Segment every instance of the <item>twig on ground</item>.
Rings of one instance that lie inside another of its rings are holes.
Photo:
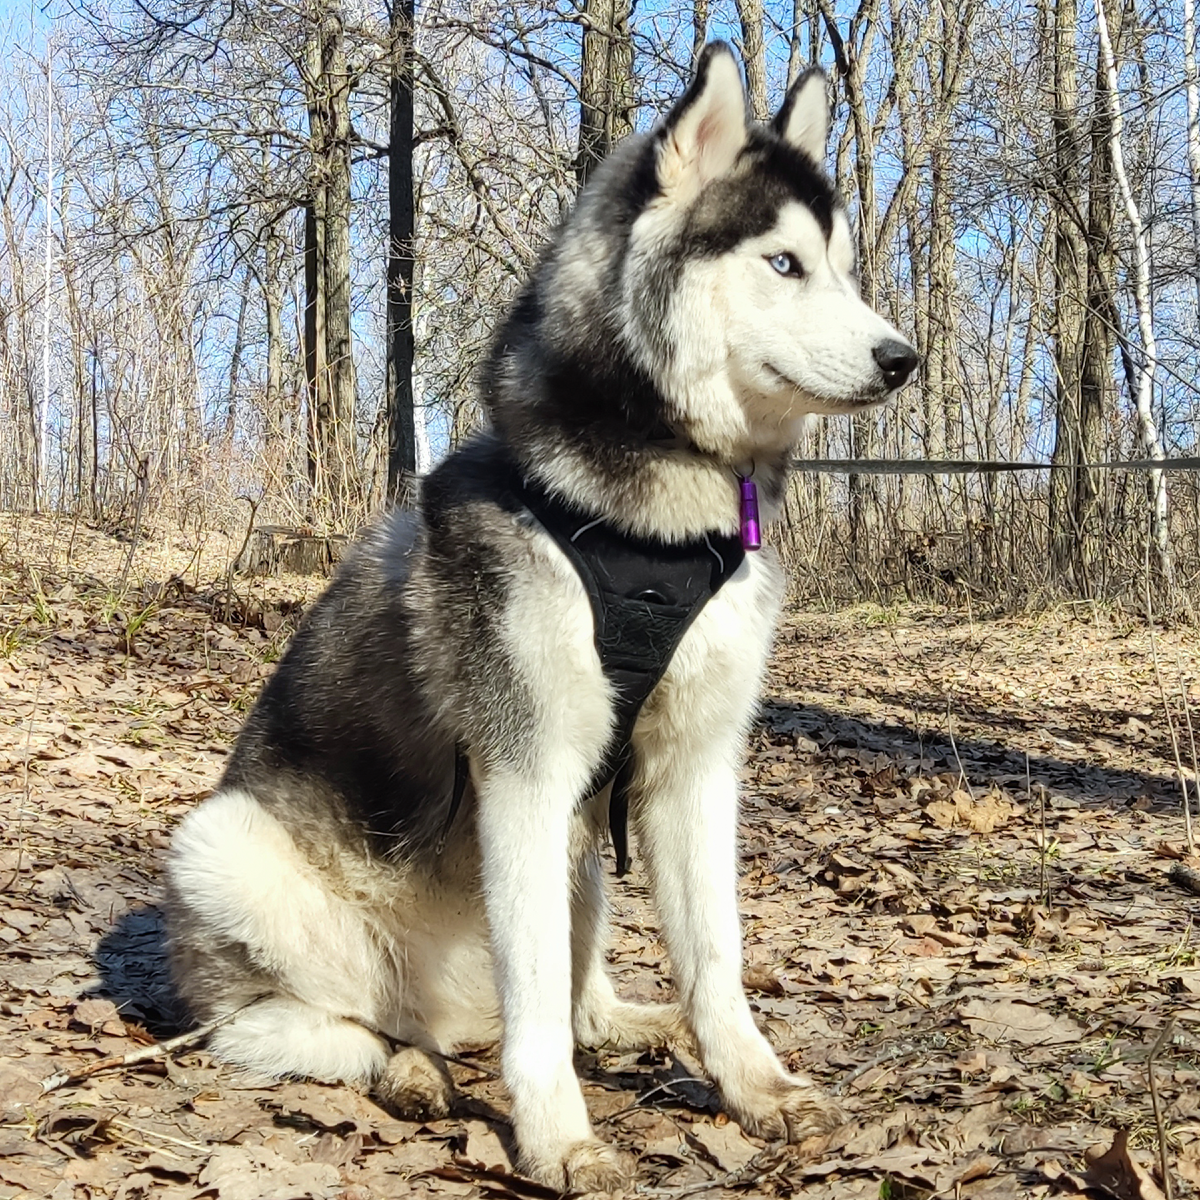
[[[216,1030],[231,1020],[246,1008],[260,1000],[263,996],[258,996],[243,1005],[217,1019],[165,1041],[137,1048],[123,1055],[110,1057],[91,1064],[77,1072],[67,1073],[56,1073],[46,1078],[41,1085],[44,1094],[62,1087],[74,1085],[106,1070],[131,1066],[164,1058],[180,1050],[193,1048],[203,1042]]]
[[[146,454],[138,458],[136,470],[139,487],[135,511],[134,523],[128,552],[116,591],[118,602],[123,602],[129,575],[139,540],[144,503],[148,486],[150,455]]]
[[[418,1047],[411,1043],[395,1037],[383,1030],[365,1021],[354,1018],[345,1018],[368,1031],[385,1042],[393,1054],[402,1049],[416,1048],[429,1055],[474,1071],[492,1079],[500,1079],[501,1075],[493,1070],[467,1058],[435,1050],[422,1046]]]
[[[659,1093],[669,1093],[680,1084],[695,1084],[707,1088],[711,1088],[710,1081],[697,1077],[687,1076],[679,1076],[656,1086],[640,1096],[627,1106],[614,1112],[603,1118],[602,1123],[607,1123],[636,1110],[645,1107],[655,1099]]]
[[[238,553],[227,562],[225,585],[225,602],[223,619],[226,624],[230,622],[231,610],[231,598],[233,594],[233,572],[237,562],[244,556],[253,532],[259,501],[245,495],[236,497],[248,503],[250,511],[245,535]]]
[[[1179,747],[1175,722],[1169,706],[1158,653],[1156,633],[1151,602],[1149,579],[1147,574],[1145,592],[1147,617],[1155,676],[1168,726],[1173,755],[1182,796],[1185,823],[1190,827],[1190,815],[1188,793]]]
[[[954,733],[952,715],[952,697],[947,693],[946,702],[948,736],[959,772],[959,781],[967,792],[974,804],[975,797],[968,778],[958,750]]]
[[[0,887],[0,895],[8,891],[15,883],[20,875],[25,854],[26,819],[29,812],[31,794],[30,785],[29,766],[32,734],[45,673],[43,671],[38,677],[27,727],[23,757],[23,796],[16,824],[17,861],[10,876]]]
[[[910,1043],[891,1048],[860,1065],[848,1074],[829,1090],[832,1095],[841,1095],[849,1085],[872,1069],[889,1062],[897,1062],[918,1056],[923,1049]]]
[[[698,1077],[686,1076],[681,1076],[671,1079],[657,1086],[639,1097],[629,1109],[645,1106],[651,1099],[661,1092],[669,1093],[682,1084],[696,1084],[706,1088],[711,1087],[710,1081]]]
[[[1039,845],[1039,898],[1044,908],[1050,908],[1050,899],[1046,873],[1048,849],[1046,834],[1045,803],[1047,788],[1040,783],[1038,792],[1040,824],[1038,841]],[[1027,802],[1031,803],[1033,799],[1029,753],[1025,750],[1025,787]]]
[[[434,1055],[446,1061],[476,1072],[487,1078],[495,1080],[503,1078],[499,1073],[467,1058],[447,1053],[432,1051]]]
[[[1191,715],[1187,682],[1184,677],[1181,663],[1179,663],[1179,680],[1183,704],[1183,708],[1189,740],[1191,754],[1193,774],[1192,782],[1194,795],[1200,800],[1200,761],[1198,761],[1196,743]],[[1185,797],[1184,806],[1184,815],[1185,833],[1189,854],[1195,855],[1196,851],[1190,806]]]
[[[1167,1156],[1167,1140],[1155,1075],[1155,1063],[1159,1054],[1168,1043],[1175,1023],[1175,1015],[1169,1015],[1146,1060],[1146,1070],[1156,1128],[1159,1163],[1166,1200],[1173,1200],[1173,1188]]]

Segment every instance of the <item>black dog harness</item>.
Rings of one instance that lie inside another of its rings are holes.
[[[582,514],[514,471],[511,489],[514,498],[558,544],[580,575],[592,606],[596,647],[604,673],[616,692],[615,730],[599,767],[582,798],[596,794],[612,782],[608,819],[619,877],[627,872],[630,862],[627,827],[630,785],[633,773],[632,733],[642,707],[663,676],[683,636],[708,601],[738,569],[746,554],[739,536],[713,534],[682,544],[632,537],[606,521]],[[442,841],[452,824],[468,779],[466,757],[461,746],[456,755],[453,793]]]

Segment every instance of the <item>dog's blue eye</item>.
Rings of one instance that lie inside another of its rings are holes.
[[[769,265],[781,275],[801,278],[804,274],[803,269],[793,255],[786,253],[780,253],[768,258]]]

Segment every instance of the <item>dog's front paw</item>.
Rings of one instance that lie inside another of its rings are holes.
[[[731,1113],[746,1132],[770,1140],[784,1140],[795,1143],[813,1135],[829,1132],[847,1120],[844,1110],[824,1091],[803,1077],[784,1076],[748,1090],[740,1097],[725,1097]]]
[[[573,1194],[590,1195],[609,1195],[620,1194],[631,1184],[634,1173],[634,1162],[630,1157],[611,1145],[596,1139],[589,1139],[572,1144],[561,1157],[548,1158],[522,1153],[521,1168],[527,1176],[550,1187]]]
[[[372,1090],[377,1099],[403,1119],[414,1120],[441,1119],[449,1114],[454,1092],[453,1083],[443,1061],[416,1047],[407,1046],[392,1055]]]

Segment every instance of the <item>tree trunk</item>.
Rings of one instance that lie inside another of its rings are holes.
[[[763,36],[763,0],[735,0],[742,32],[742,51],[752,115],[756,120],[765,121],[770,115],[768,105],[764,41]]]
[[[343,522],[356,500],[358,491],[355,416],[356,387],[351,328],[351,262],[350,229],[351,191],[349,76],[341,14],[333,11],[325,23],[324,70],[329,81],[330,144],[329,149],[329,183],[326,197],[325,280],[327,358],[330,374],[330,395],[333,423],[329,444],[331,497],[334,521]]]
[[[802,42],[801,29],[807,17],[807,8],[803,0],[793,0],[792,11],[792,19],[786,80],[786,85],[789,89],[804,68],[804,50]]]
[[[1081,368],[1084,316],[1086,250],[1080,221],[1081,201],[1080,147],[1077,126],[1078,94],[1076,54],[1077,0],[1054,0],[1049,38],[1052,49],[1053,77],[1052,127],[1054,140],[1053,199],[1055,217],[1054,298],[1055,438],[1051,462],[1064,467],[1079,461],[1081,402]],[[1061,469],[1050,472],[1049,553],[1052,571],[1061,581],[1069,578],[1076,560],[1072,471]]]
[[[355,412],[355,381],[351,334],[350,247],[350,146],[349,81],[341,16],[335,9],[317,9],[313,12],[313,26],[305,58],[312,149],[305,234],[306,311],[305,315],[306,359],[309,399],[309,475],[313,491],[314,515],[334,526],[346,523],[358,494]]]
[[[413,178],[413,98],[412,45],[414,14],[414,0],[393,0],[391,17],[390,120],[388,172],[389,190],[389,243],[386,273],[387,332],[387,374],[386,391],[388,444],[387,501],[403,507],[414,502],[417,470],[417,432],[414,417],[413,369],[415,352],[412,306],[415,224]]]
[[[313,177],[305,210],[304,247],[305,289],[304,326],[304,349],[307,408],[306,430],[308,476],[314,504],[326,493],[325,465],[322,450],[324,440],[320,431],[328,426],[330,419],[326,357],[323,249],[325,187]]]
[[[246,323],[248,314],[251,274],[246,271],[240,297],[234,344],[231,355],[229,381],[226,398],[226,408],[225,435],[227,450],[231,453],[236,430],[238,391],[242,359],[244,348]]]
[[[1157,345],[1153,325],[1149,248],[1141,215],[1126,174],[1122,141],[1123,117],[1119,96],[1115,54],[1109,34],[1105,3],[1099,3],[1096,12],[1100,46],[1108,82],[1107,93],[1110,121],[1110,144],[1113,173],[1133,235],[1135,272],[1134,283],[1134,301],[1141,343],[1141,358],[1137,374],[1136,421],[1141,450],[1147,458],[1161,460],[1164,456],[1153,409],[1153,389],[1157,363]],[[1151,547],[1159,582],[1165,585],[1171,582],[1171,565],[1168,535],[1168,505],[1164,472],[1155,468],[1148,473]]]
[[[836,17],[829,0],[819,0],[820,11],[834,47],[840,77],[849,107],[854,149],[854,179],[858,202],[858,270],[861,295],[868,305],[876,307],[878,302],[875,264],[877,224],[876,199],[873,169],[874,136],[863,85],[868,70],[873,32],[879,13],[879,0],[863,0],[853,21],[848,36],[843,38],[837,26]],[[870,527],[875,507],[874,477],[850,474],[848,480],[851,553],[856,559],[870,553]],[[851,417],[852,457],[871,457],[874,448],[878,420],[873,413],[861,413]],[[855,28],[863,29],[860,43],[855,41]]]
[[[268,525],[254,528],[233,567],[240,574],[260,576],[276,576],[282,573],[304,575],[328,575],[333,567],[343,558],[349,539],[344,535],[319,536],[289,527]]]
[[[1186,104],[1186,137],[1188,154],[1193,244],[1195,254],[1200,260],[1200,85],[1197,77],[1195,0],[1184,0],[1184,57]],[[1200,272],[1197,272],[1196,281],[1198,314],[1200,314]]]
[[[694,0],[693,7],[693,35],[692,68],[696,66],[707,40],[707,29],[709,13],[709,5],[708,0]]]
[[[1078,439],[1073,470],[1064,473],[1070,481],[1075,535],[1074,573],[1078,592],[1087,599],[1099,594],[1097,574],[1102,565],[1103,551],[1097,473],[1091,466],[1103,457],[1103,416],[1111,407],[1114,393],[1111,364],[1113,347],[1111,320],[1115,282],[1115,257],[1112,242],[1113,212],[1111,138],[1107,74],[1102,51],[1098,47],[1095,81],[1095,105],[1092,118],[1088,197],[1087,240],[1087,303],[1081,351],[1080,400]]]
[[[579,137],[576,172],[581,188],[594,169],[620,140],[632,132],[633,89],[632,66],[632,43],[629,30],[630,0],[587,0],[582,50]]]
[[[266,367],[264,428],[268,451],[272,450],[281,433],[283,356],[282,313],[282,243],[276,228],[272,225],[266,230],[264,250],[264,281],[263,285],[266,328]]]

